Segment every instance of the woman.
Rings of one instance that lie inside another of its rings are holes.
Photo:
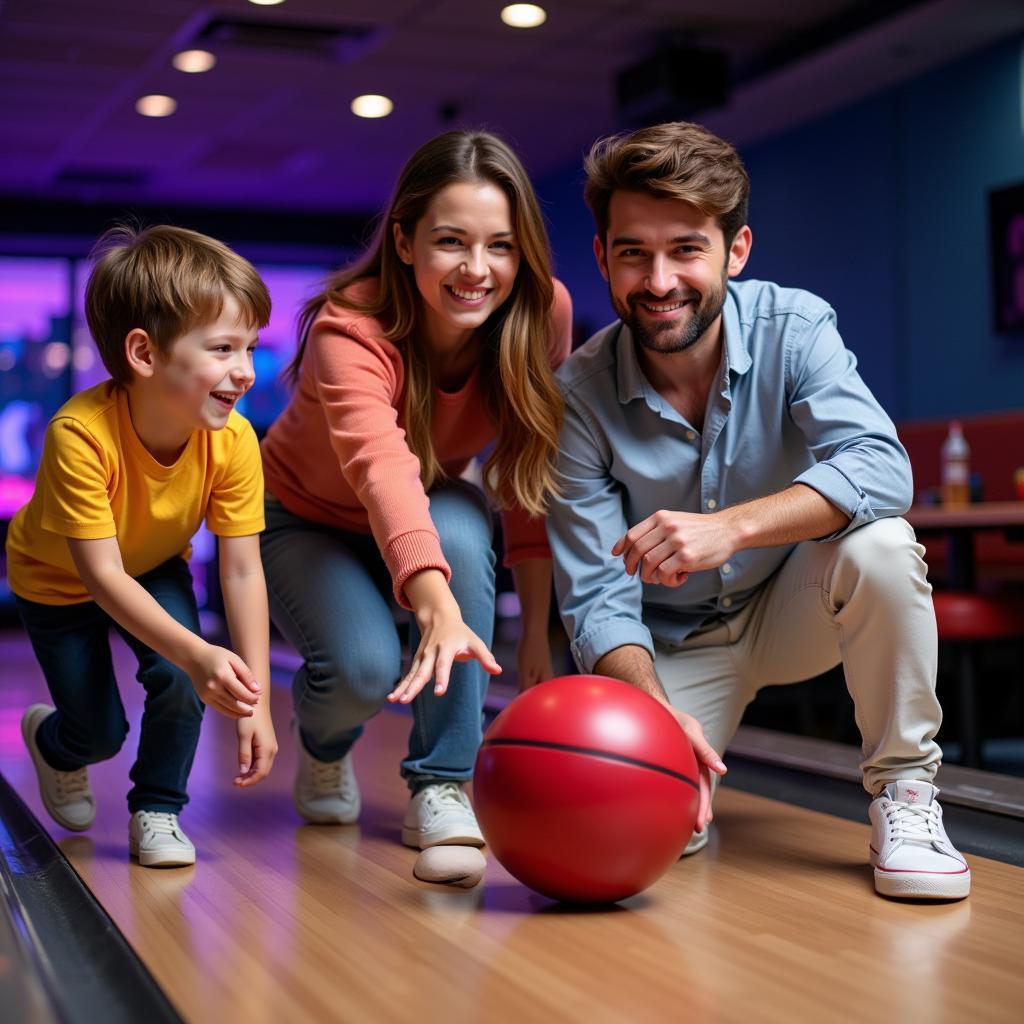
[[[401,837],[408,846],[484,843],[464,790],[479,746],[486,675],[501,672],[489,648],[494,619],[494,564],[490,508],[479,491],[460,477],[474,457],[491,447],[483,468],[487,490],[503,514],[506,551],[523,609],[518,665],[522,686],[552,675],[547,640],[551,564],[542,517],[551,488],[563,405],[551,372],[570,352],[571,305],[565,287],[552,280],[546,234],[534,192],[517,158],[502,141],[486,133],[452,131],[425,144],[408,160],[370,250],[358,264],[337,274],[300,317],[301,344],[292,365],[293,399],[263,441],[268,505],[262,548],[274,622],[305,659],[293,682],[299,741],[295,802],[301,816],[316,823],[348,823],[357,819],[361,803],[349,753],[364,723],[389,700],[413,705],[413,726],[401,771],[412,793]],[[413,613],[410,666],[404,676],[391,598]]]

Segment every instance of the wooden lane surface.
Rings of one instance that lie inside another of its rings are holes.
[[[373,721],[355,751],[365,807],[361,825],[344,828],[301,826],[291,808],[289,791],[294,763],[286,687],[275,687],[275,712],[283,747],[273,779],[245,794],[232,790],[231,723],[209,715],[192,779],[193,801],[182,820],[200,853],[196,868],[157,871],[138,867],[127,859],[124,799],[129,753],[91,770],[101,814],[91,833],[77,836],[52,829],[61,846],[187,1020],[217,1024],[276,1022],[664,1021],[721,1022],[840,1022],[878,1018],[898,1022],[1003,1022],[1017,1018],[1024,992],[1018,955],[1024,946],[1024,870],[973,857],[974,893],[966,903],[922,905],[889,902],[874,895],[866,862],[868,827],[723,788],[709,850],[677,865],[649,891],[609,910],[570,912],[516,884],[491,858],[483,885],[469,891],[424,886],[410,877],[415,853],[396,842],[405,796],[396,770],[409,719],[389,711]],[[17,725],[23,705],[44,695],[27,645],[0,641],[6,683],[0,690],[0,767],[45,822]],[[139,687],[123,686],[136,727]],[[130,656],[121,655],[122,679],[131,679]]]

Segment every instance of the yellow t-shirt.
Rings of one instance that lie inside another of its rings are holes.
[[[91,599],[73,564],[65,538],[92,539],[116,537],[126,572],[136,578],[176,555],[188,558],[191,540],[204,518],[212,533],[222,536],[247,536],[264,529],[262,467],[257,439],[249,422],[233,410],[223,430],[195,430],[181,455],[172,466],[159,463],[143,445],[132,424],[126,393],[108,381],[77,394],[62,407],[48,425],[33,498],[14,516],[7,535],[8,579],[12,591],[23,598],[48,605],[74,604]]]

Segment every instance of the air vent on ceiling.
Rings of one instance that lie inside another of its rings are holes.
[[[150,176],[148,171],[139,169],[88,167],[77,167],[69,166],[64,168],[56,175],[55,183],[62,185],[120,188],[144,186],[148,183]]]
[[[274,51],[282,55],[301,56],[316,56],[338,62],[347,62],[361,54],[377,40],[378,30],[370,26],[300,24],[218,17],[212,19],[195,36],[194,43],[216,49],[250,50],[263,52]]]

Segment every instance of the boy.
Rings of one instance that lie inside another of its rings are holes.
[[[257,535],[264,527],[262,472],[256,434],[233,407],[254,382],[253,355],[258,329],[268,322],[271,298],[253,266],[222,244],[194,232],[160,225],[140,232],[114,227],[100,238],[86,292],[87,321],[111,379],[71,398],[49,423],[33,499],[14,516],[7,540],[9,582],[56,707],[35,704],[23,715],[22,732],[36,769],[43,803],[56,822],[72,831],[86,830],[96,817],[86,766],[116,755],[129,731],[110,659],[109,628],[113,624],[135,653],[146,698],[129,800],[129,850],[145,867],[194,864],[196,850],[178,824],[206,703],[237,722],[240,788],[254,784],[267,775],[277,750],[269,704],[268,613]],[[189,542],[203,520],[219,538],[220,576],[230,635],[238,654],[203,641],[188,566]]]

